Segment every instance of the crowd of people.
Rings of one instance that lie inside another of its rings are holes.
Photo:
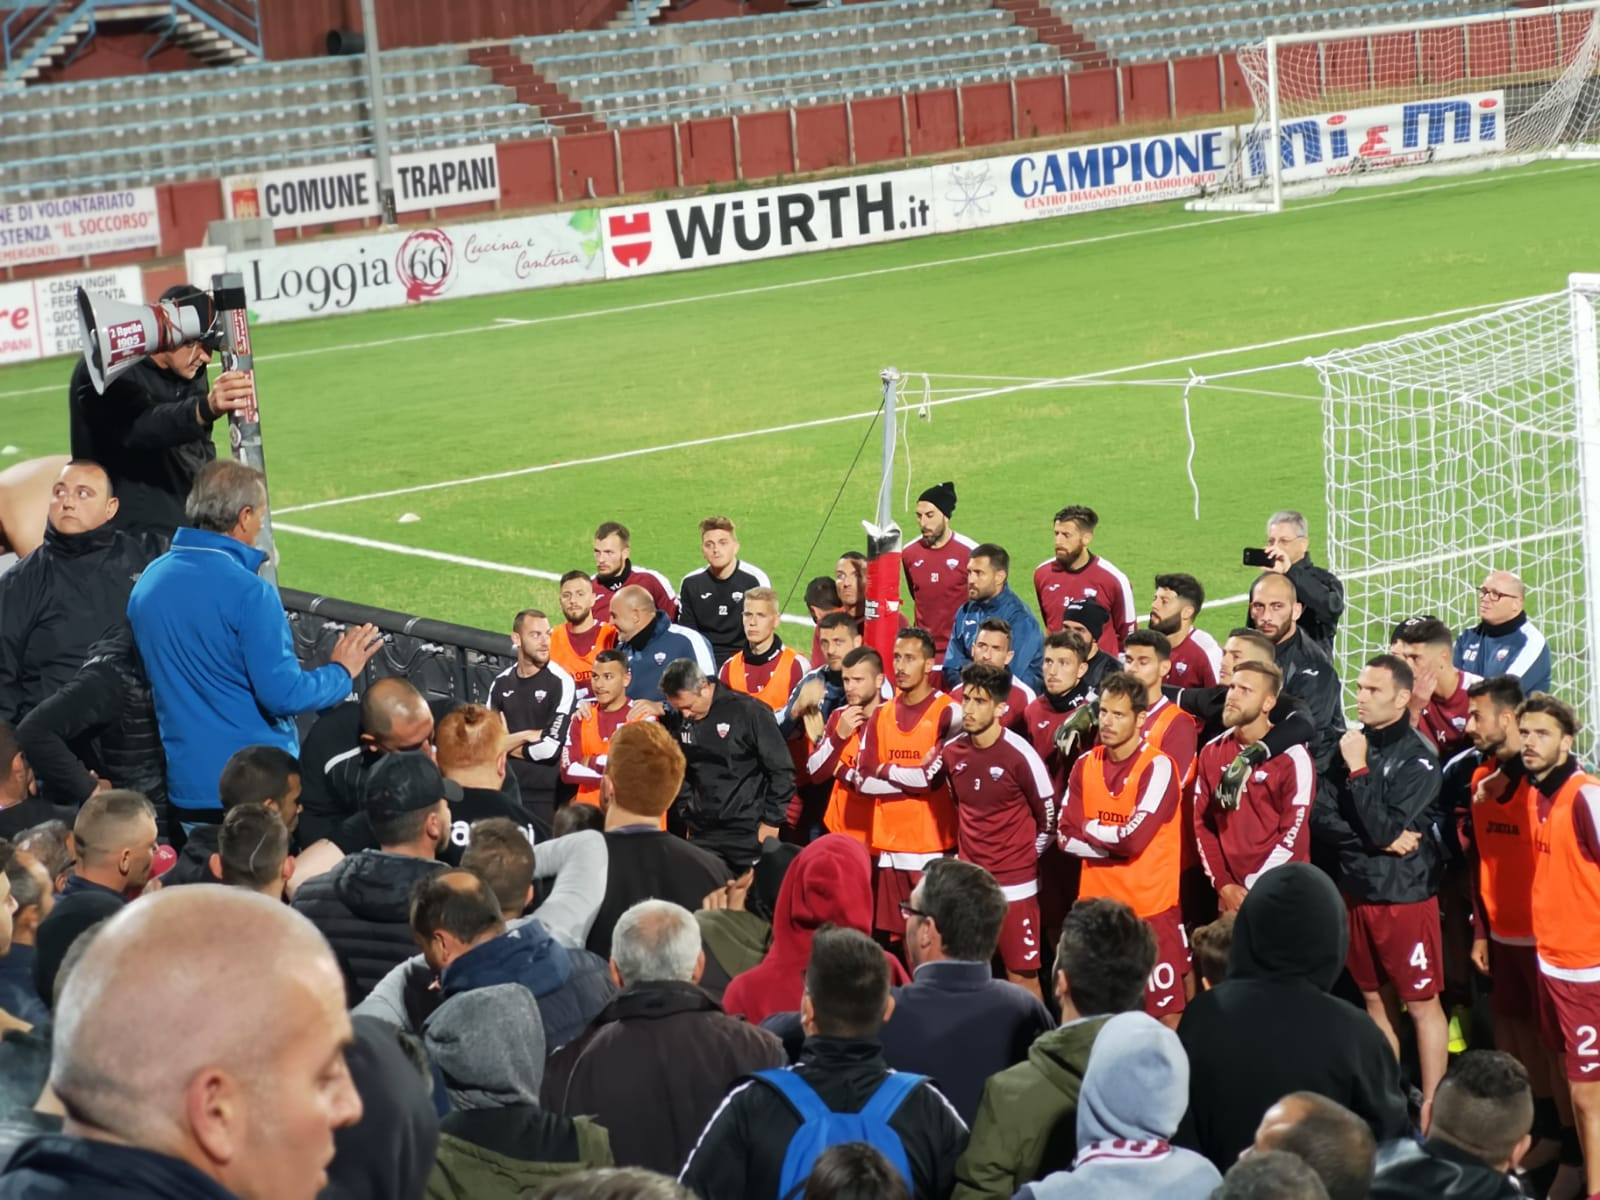
[[[899,565],[910,605],[889,638],[866,626],[873,565],[854,551],[805,586],[811,646],[785,644],[780,598],[722,515],[700,523],[704,566],[679,584],[633,562],[630,530],[611,520],[595,529],[594,567],[561,577],[558,612],[524,608],[509,623],[513,660],[478,702],[426,695],[404,677],[367,678],[382,635],[370,624],[344,630],[321,666],[302,666],[256,542],[269,508],[262,474],[207,452],[210,424],[241,399],[237,379],[206,390],[203,347],[143,365],[109,434],[94,393],[74,391],[74,457],[56,470],[38,544],[0,577],[0,1156],[0,1197],[754,1198],[759,1197],[1589,1197],[1600,1188],[1600,784],[1575,758],[1576,715],[1551,689],[1551,661],[1515,575],[1489,573],[1468,628],[1407,612],[1349,680],[1331,658],[1344,588],[1312,559],[1303,515],[1272,513],[1245,623],[1219,642],[1197,626],[1206,591],[1193,574],[1156,574],[1146,611],[1127,576],[1094,550],[1100,518],[1080,504],[1054,514],[1054,552],[1019,595],[1008,549],[956,533],[953,482],[924,491]]]

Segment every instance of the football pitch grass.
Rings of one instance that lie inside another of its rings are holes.
[[[1570,271],[1599,269],[1600,164],[1554,163],[1392,188],[1351,190],[1268,217],[1192,214],[1172,203],[765,262],[585,286],[491,296],[256,329],[254,342],[283,585],[496,630],[530,604],[555,612],[556,575],[591,563],[590,535],[602,519],[631,527],[635,561],[676,579],[699,565],[697,521],[721,512],[737,520],[745,557],[765,569],[795,614],[806,578],[829,573],[839,552],[865,546],[859,521],[874,514],[882,430],[872,422],[884,366],[933,375],[930,420],[909,419],[910,495],[950,478],[960,492],[955,528],[1010,549],[1015,587],[1031,603],[1031,568],[1051,554],[1051,514],[1064,503],[1090,503],[1102,516],[1095,547],[1129,573],[1142,609],[1157,571],[1191,571],[1215,598],[1237,597],[1253,574],[1239,562],[1274,508],[1302,508],[1312,520],[1312,552],[1325,562],[1322,427],[1317,377],[1303,366],[1194,389],[1191,398],[1200,517],[1189,486],[1182,380],[1305,358],[1443,322],[1443,314],[1562,289]],[[67,451],[66,358],[0,369],[1,439],[27,457]],[[913,537],[904,452],[896,462],[895,513]],[[1201,623],[1216,633],[1240,620],[1241,603],[1211,606]],[[1068,378],[1071,386],[1019,387],[1020,381]],[[907,379],[905,401],[922,400],[922,381]]]

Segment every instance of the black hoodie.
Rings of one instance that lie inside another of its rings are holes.
[[[1307,864],[1286,864],[1265,874],[1249,894],[1237,915],[1227,979],[1191,1002],[1177,1030],[1190,1061],[1190,1105],[1175,1142],[1196,1149],[1224,1171],[1252,1141],[1264,1111],[1289,1092],[1309,1090],[1339,1102],[1367,1121],[1379,1142],[1407,1134],[1407,1120],[1395,1055],[1366,1013],[1328,994],[1345,961],[1348,942],[1347,912],[1338,891],[1324,873]]]

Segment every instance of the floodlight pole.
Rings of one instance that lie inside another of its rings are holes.
[[[229,441],[234,459],[265,473],[260,418],[253,374],[253,357],[249,331],[246,293],[242,273],[230,272],[212,276],[213,300],[219,315],[223,339],[222,367],[226,371],[241,371],[250,377],[252,392],[249,407],[229,413]],[[267,555],[259,574],[275,585],[277,581],[277,560],[270,516],[265,514],[256,546]]]
[[[385,98],[381,69],[377,18],[375,0],[361,0],[370,110],[373,123],[376,178],[382,225],[393,225],[397,223]]]

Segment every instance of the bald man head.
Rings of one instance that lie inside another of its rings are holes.
[[[472,870],[454,869],[439,872],[419,880],[413,889],[410,919],[413,937],[428,964],[436,973],[440,973],[465,952],[505,932],[506,928],[499,901],[486,881]]]
[[[358,1120],[362,1109],[345,1064],[344,1050],[351,1038],[342,975],[330,949],[309,921],[279,902],[238,889],[197,885],[166,890],[127,907],[109,920],[65,982],[56,1007],[50,1082],[67,1115],[65,1132],[95,1141],[117,1142],[181,1159],[242,1200],[312,1200],[325,1184],[335,1130]]]
[[[1284,574],[1266,573],[1257,578],[1250,591],[1249,613],[1251,626],[1279,645],[1295,634],[1302,607],[1298,601],[1296,587]]]
[[[143,887],[148,880],[158,837],[158,830],[153,808],[142,794],[130,790],[114,789],[94,794],[82,805],[75,820],[73,832],[78,857],[74,871],[79,876],[118,893]]]
[[[1526,587],[1517,575],[1504,571],[1495,571],[1488,574],[1478,593],[1478,610],[1480,619],[1490,624],[1501,624],[1515,620],[1525,609]]]
[[[656,616],[656,607],[652,595],[642,587],[634,585],[622,588],[616,592],[611,601],[611,620],[617,629],[621,640],[629,641],[649,626]]]
[[[364,693],[361,704],[362,730],[360,740],[366,748],[381,752],[425,751],[432,756],[432,739],[434,731],[434,718],[427,700],[414,685],[402,677],[387,677],[376,681]]]

